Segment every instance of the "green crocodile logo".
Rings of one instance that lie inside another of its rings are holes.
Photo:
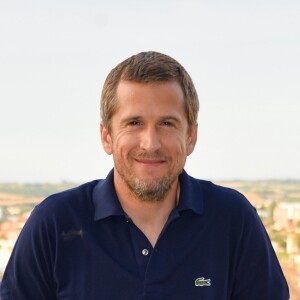
[[[195,286],[211,286],[211,279],[206,279],[203,277],[199,278],[198,277],[195,281]]]

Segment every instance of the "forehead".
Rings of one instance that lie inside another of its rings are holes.
[[[180,85],[177,81],[155,82],[147,83],[143,83],[130,81],[126,81],[122,80],[118,85],[117,90],[117,99],[119,108],[124,104],[128,105],[132,104],[140,106],[155,104],[164,105],[178,105],[183,107],[184,103],[184,95],[182,89]]]

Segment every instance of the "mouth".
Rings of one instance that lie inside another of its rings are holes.
[[[166,162],[165,160],[159,159],[135,159],[136,162],[140,163],[145,165],[152,166],[160,165]]]

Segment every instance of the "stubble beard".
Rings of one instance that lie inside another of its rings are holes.
[[[125,179],[124,181],[127,185],[133,194],[139,198],[141,200],[147,202],[159,202],[163,201],[163,200],[169,191],[172,185],[172,184],[175,180],[175,178],[171,178],[167,176],[164,177],[159,179],[153,180],[141,180],[137,178],[134,179],[129,181]]]
[[[147,202],[159,202],[163,201],[165,197],[170,190],[172,185],[178,177],[179,174],[173,174],[170,172],[164,176],[160,178],[154,179],[140,179],[131,171],[126,172],[120,165],[115,163],[115,167],[120,176],[123,181],[134,195],[141,200]]]

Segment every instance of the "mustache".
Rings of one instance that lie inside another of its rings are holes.
[[[161,160],[167,160],[168,158],[168,156],[162,153],[160,152],[162,151],[157,151],[153,152],[143,152],[137,153],[133,156],[138,159]]]

